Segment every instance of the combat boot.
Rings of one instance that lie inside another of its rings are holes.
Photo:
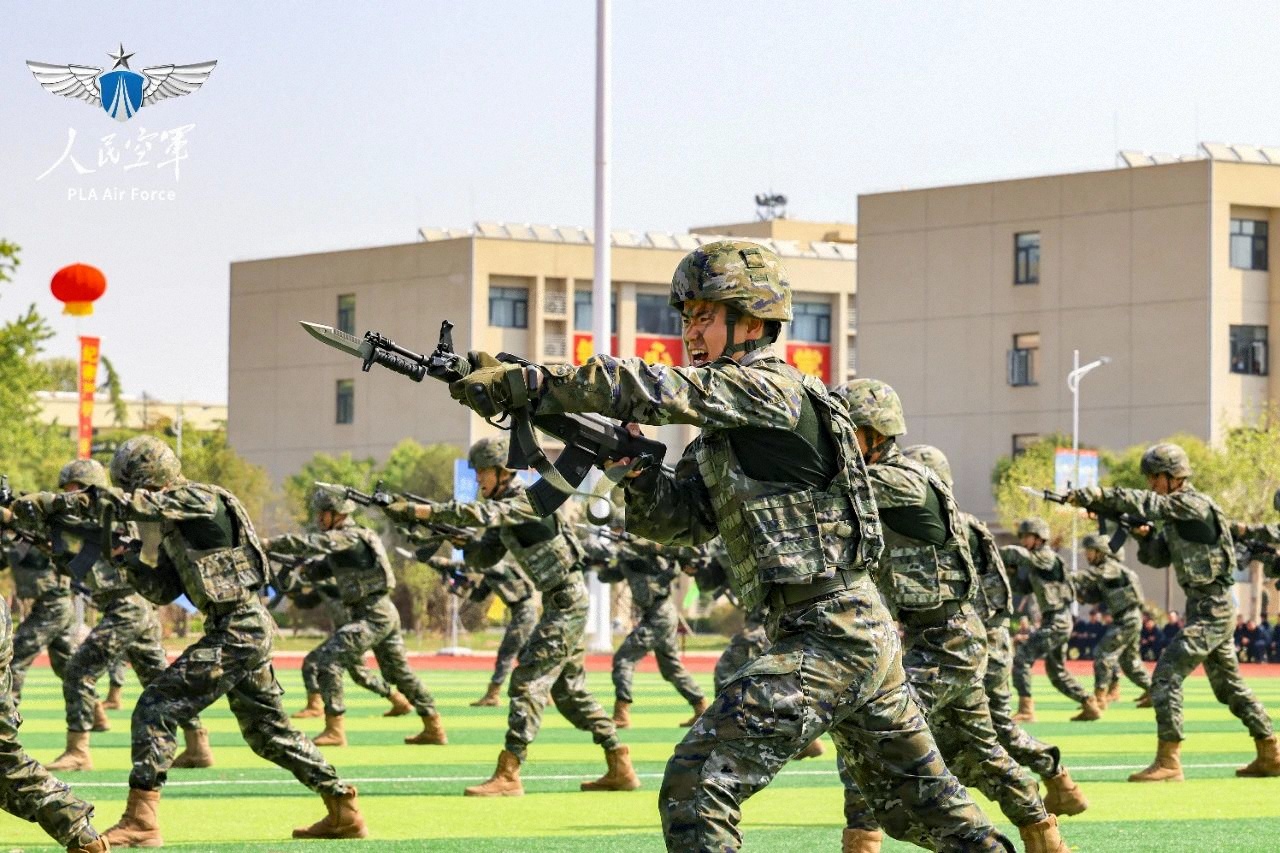
[[[1093,695],[1101,711],[1105,711],[1113,700],[1110,698],[1110,694],[1107,690],[1095,688]]]
[[[472,707],[491,707],[499,705],[500,685],[498,684],[490,683],[484,695],[479,699],[469,704]]]
[[[1111,685],[1105,696],[1106,702],[1109,703],[1113,703],[1119,701],[1121,697],[1120,681],[1118,679],[1111,684]]]
[[[1180,741],[1169,741],[1159,740],[1157,754],[1151,765],[1143,770],[1130,775],[1127,781],[1134,782],[1183,781],[1184,777],[1180,762]]]
[[[580,791],[629,791],[638,789],[641,784],[629,759],[629,746],[620,745],[612,749],[605,749],[607,768],[606,774],[594,781],[580,783]]]
[[[318,746],[334,746],[345,747],[347,743],[344,725],[344,715],[332,715],[325,713],[325,728],[320,734],[312,738],[313,743]]]
[[[1056,817],[1050,813],[1047,819],[1027,826],[1019,827],[1019,833],[1024,845],[1025,853],[1069,853],[1069,849],[1060,836]]]
[[[795,757],[796,760],[819,757],[824,754],[825,751],[820,739],[815,739],[805,746]]]
[[[1046,792],[1043,801],[1046,810],[1055,815],[1072,816],[1082,813],[1088,808],[1088,802],[1078,786],[1070,776],[1066,768],[1062,768],[1058,774],[1045,780]]]
[[[690,718],[680,723],[680,727],[690,727],[694,725],[700,717],[707,709],[709,705],[708,701],[703,698],[693,705],[693,713]]]
[[[53,771],[91,771],[93,767],[89,746],[90,732],[69,731],[66,734],[66,747],[64,752],[53,761],[46,765],[47,769]]]
[[[615,701],[612,719],[617,728],[629,728],[631,724],[629,710],[632,703],[620,699]]]
[[[882,845],[883,833],[878,830],[869,830],[850,828],[844,828],[842,838],[842,853],[880,853]]]
[[[465,796],[493,797],[498,796],[523,796],[524,791],[520,778],[520,762],[514,753],[504,749],[500,752],[496,768],[490,779],[480,785],[468,787],[464,791]]]
[[[120,709],[122,705],[121,687],[117,685],[110,685],[106,698],[102,703],[104,708],[111,710]]]
[[[292,837],[302,839],[355,839],[366,838],[368,834],[366,825],[357,803],[357,788],[351,787],[344,795],[321,795],[327,810],[326,816],[310,826],[297,828],[292,831]]]
[[[1073,721],[1096,721],[1102,717],[1102,708],[1095,696],[1087,696],[1081,704],[1081,711],[1076,715],[1070,718]]]
[[[1248,766],[1235,770],[1235,775],[1239,777],[1269,777],[1280,776],[1280,745],[1277,741],[1277,737],[1273,734],[1265,738],[1255,739],[1257,757]]]
[[[101,702],[96,702],[94,709],[91,731],[96,732],[106,732],[110,730],[110,723],[106,710]]]
[[[99,836],[85,845],[72,845],[67,848],[67,853],[109,853],[110,847],[104,836]]]
[[[214,759],[209,744],[207,729],[201,728],[193,730],[183,729],[185,748],[183,752],[176,756],[172,764],[173,768],[185,769],[206,768],[214,766]]]
[[[291,715],[294,719],[314,718],[318,718],[324,715],[324,708],[321,694],[317,693],[309,693],[307,699],[307,705],[301,710]]]
[[[418,734],[404,738],[404,743],[414,745],[444,745],[448,742],[446,733],[442,726],[438,713],[428,715],[421,715],[423,730]]]
[[[1135,701],[1135,706],[1138,708],[1153,708],[1153,701],[1149,690],[1144,690],[1140,696]]]
[[[383,717],[397,717],[409,714],[414,710],[413,706],[404,695],[394,689],[388,698],[391,704],[391,708],[384,712]]]
[[[1016,722],[1035,722],[1034,701],[1032,697],[1028,696],[1019,696],[1018,711],[1011,718]]]
[[[107,830],[104,837],[112,847],[163,847],[163,841],[158,824],[157,805],[160,798],[160,790],[152,791],[130,788],[125,810],[119,821]]]

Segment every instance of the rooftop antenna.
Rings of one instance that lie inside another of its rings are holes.
[[[757,194],[755,198],[758,220],[767,221],[786,218],[786,210],[787,198],[783,195],[770,192],[765,194]]]

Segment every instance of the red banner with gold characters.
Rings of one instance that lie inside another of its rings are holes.
[[[830,384],[831,380],[830,362],[831,352],[831,345],[823,344],[801,343],[788,343],[786,349],[786,361],[803,373],[819,378],[824,384]]]
[[[643,359],[647,364],[661,364],[672,366],[683,363],[683,343],[681,338],[677,336],[638,336],[635,340],[635,354]]]
[[[583,365],[594,353],[594,334],[587,332],[573,334],[571,357],[573,365]],[[617,355],[617,336],[613,334],[610,338],[610,350],[612,355]]]
[[[99,361],[100,338],[80,336],[79,383],[79,424],[77,458],[86,459],[91,457],[93,433],[92,419]]]

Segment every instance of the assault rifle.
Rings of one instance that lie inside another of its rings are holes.
[[[510,425],[490,420],[490,424],[512,432],[507,467],[515,469],[533,468],[542,476],[526,493],[534,510],[546,518],[570,496],[578,493],[578,487],[593,467],[604,467],[606,462],[645,457],[660,463],[665,456],[666,446],[656,440],[632,436],[623,425],[597,414],[534,414],[528,402],[528,386],[515,382],[510,399],[524,402],[512,403],[504,414]],[[368,331],[362,339],[321,324],[301,322],[306,331],[321,342],[362,359],[362,370],[367,372],[374,363],[419,382],[426,376],[449,383],[464,379],[472,371],[470,361],[454,352],[451,321],[442,323],[437,347],[429,357],[400,346],[377,332]],[[535,428],[560,440],[565,444],[553,466],[537,439]],[[538,366],[518,356],[503,352],[495,356],[499,362],[521,366],[527,383]]]
[[[1150,520],[1128,513],[1102,509],[1086,508],[1098,521],[1100,534],[1108,534],[1107,523],[1114,524],[1116,529],[1112,533],[1108,544],[1113,553],[1118,552],[1130,534],[1138,535],[1133,532],[1138,528],[1151,525]],[[1067,505],[1066,496],[1047,489],[1038,489],[1028,486],[1021,486],[1022,491],[1050,502]]]
[[[623,531],[616,531],[609,527],[600,527],[584,524],[577,524],[576,527],[579,531],[587,535],[593,535],[603,539],[618,543],[627,543],[636,541],[637,537],[633,534]]]
[[[12,527],[15,537],[39,548],[53,558],[56,565],[69,573],[75,585],[82,587],[85,576],[102,554],[96,528],[85,531],[79,526],[66,523],[64,519],[56,516],[46,520],[45,526],[48,532],[48,538],[16,526]],[[8,474],[0,475],[0,507],[8,508],[21,496],[15,493],[10,486]],[[81,539],[81,549],[73,555],[65,538],[68,533]],[[82,532],[91,532],[95,535],[81,535]]]
[[[292,555],[275,552],[267,552],[268,560],[279,567],[279,571],[272,572],[269,580],[274,593],[267,605],[267,610],[273,610],[292,592],[302,585],[302,575],[308,565],[319,565],[326,559],[322,556],[312,556]]]
[[[424,548],[420,548],[413,552],[398,546],[395,551],[403,558],[422,563],[437,572],[450,593],[461,596],[465,592],[474,588],[476,584],[466,572],[451,561],[423,553]]]
[[[428,504],[433,502],[429,499],[409,492],[394,493],[386,490],[384,481],[378,480],[372,493],[367,493],[352,487],[329,483],[317,482],[316,486],[343,494],[353,502],[366,507],[373,506],[385,508],[395,501],[402,500],[417,504]],[[461,541],[470,541],[475,535],[471,529],[445,523],[429,521],[414,521],[412,525],[427,530],[432,538],[437,538]]]

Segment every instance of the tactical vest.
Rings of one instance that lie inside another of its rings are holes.
[[[823,489],[801,487],[796,483],[751,480],[733,450],[728,430],[705,431],[689,446],[711,499],[715,519],[727,553],[727,571],[730,587],[746,609],[753,610],[763,604],[772,583],[811,583],[843,571],[866,571],[876,563],[884,542],[865,467],[847,413],[828,397],[820,381],[800,372],[773,356],[753,361],[748,367],[781,375],[797,384],[831,435],[842,464],[831,482]]]
[[[354,534],[365,547],[355,547],[332,552],[326,555],[325,560],[337,585],[341,601],[346,605],[353,605],[371,596],[388,594],[395,586],[395,579],[381,539],[374,531],[358,526],[349,518],[339,530],[344,533]]]
[[[1140,606],[1142,602],[1140,586],[1136,574],[1124,564],[1114,559],[1109,559],[1096,570],[1098,575],[1096,583],[1102,601],[1108,612],[1115,616],[1135,607]]]
[[[249,600],[265,582],[266,556],[243,506],[231,493],[213,484],[188,483],[182,487],[213,492],[218,498],[218,510],[213,518],[179,522],[167,521],[162,523],[161,549],[173,564],[185,592],[194,605],[203,612],[212,604],[234,604]]]
[[[548,539],[523,545],[512,526],[499,527],[500,540],[540,592],[547,592],[561,587],[575,572],[579,572],[584,554],[582,547],[564,522],[556,514],[542,520],[554,524],[555,531]],[[520,481],[513,479],[503,497],[508,498],[523,492],[524,486]]]
[[[58,574],[50,558],[38,548],[25,542],[13,543],[7,547],[8,560],[12,570],[17,598],[25,599],[37,599],[49,594],[57,596],[69,595],[70,587],[70,579]]]
[[[1216,583],[1231,584],[1236,567],[1234,544],[1227,520],[1217,505],[1205,498],[1210,508],[1214,529],[1209,529],[1206,524],[1193,521],[1164,522],[1162,530],[1166,539],[1179,585],[1185,590]]]
[[[101,559],[97,560],[85,575],[83,582],[93,595],[95,602],[100,596],[106,597],[132,588],[122,567],[113,562],[107,554]],[[73,541],[67,542],[71,552],[67,556],[68,563],[73,559],[83,545],[84,541],[92,539],[101,540],[103,535],[99,525],[76,518],[71,518],[64,536]]]
[[[978,578],[978,593],[974,598],[981,619],[986,623],[996,619],[1006,618],[1013,612],[1013,599],[1010,581],[996,542],[986,525],[972,515],[962,513],[962,517],[967,526],[970,552]]]
[[[520,568],[509,561],[504,560],[493,567],[484,570],[484,583],[490,589],[508,606],[522,602],[530,598],[534,591],[533,584]]]
[[[1047,544],[1029,554],[1032,563],[1031,580],[1035,596],[1042,615],[1059,611],[1069,607],[1075,598],[1074,586],[1063,561]],[[1047,564],[1051,559],[1052,565],[1048,579],[1036,565],[1039,560]]]
[[[895,469],[916,480],[924,480],[936,498],[946,531],[946,540],[941,546],[913,538],[884,524],[885,549],[880,559],[879,572],[883,591],[897,610],[929,610],[951,601],[962,601],[973,597],[976,576],[968,546],[967,536],[955,534],[966,529],[949,489],[932,469],[903,455],[900,451],[891,451],[886,458],[872,466]]]

